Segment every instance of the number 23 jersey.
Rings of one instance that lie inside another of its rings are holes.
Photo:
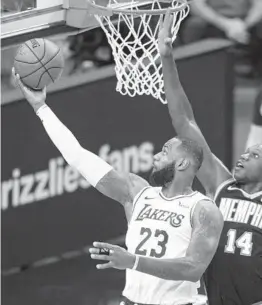
[[[191,219],[195,206],[200,200],[207,199],[207,197],[198,192],[194,192],[189,195],[178,196],[171,198],[167,198],[162,194],[161,188],[149,187],[145,187],[136,197],[133,204],[133,211],[126,237],[126,244],[129,252],[138,255],[158,259],[167,259],[184,257],[191,239],[192,230]],[[126,272],[126,284],[123,295],[134,302],[148,304],[183,304],[193,302],[197,294],[197,290],[199,283],[166,280],[136,271],[127,269]]]

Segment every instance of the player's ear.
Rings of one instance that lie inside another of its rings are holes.
[[[176,170],[179,171],[183,171],[187,169],[190,165],[190,163],[189,159],[185,158],[179,158],[181,159],[177,160],[176,165]]]

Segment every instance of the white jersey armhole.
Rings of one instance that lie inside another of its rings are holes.
[[[135,197],[134,197],[132,205],[133,206],[132,210],[132,214],[133,212],[135,207],[139,199],[142,195],[147,189],[151,188],[151,186],[145,186],[145,187],[141,189]]]

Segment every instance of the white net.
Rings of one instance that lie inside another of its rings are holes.
[[[166,103],[160,55],[158,51],[158,33],[160,21],[160,14],[135,14],[135,12],[140,10],[139,2],[132,0],[130,3],[130,13],[118,13],[118,19],[116,23],[111,16],[95,16],[103,29],[111,46],[115,62],[115,68],[117,80],[117,85],[116,90],[122,94],[132,96],[145,94],[150,95],[164,103]],[[147,10],[154,11],[169,7],[179,9],[171,14],[174,14],[172,29],[172,42],[174,42],[182,20],[189,14],[189,6],[176,0],[161,3],[157,0],[147,2]],[[113,7],[119,3],[115,0],[110,0],[109,7]]]

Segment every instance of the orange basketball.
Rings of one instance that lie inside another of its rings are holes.
[[[17,53],[15,57],[14,64],[15,72],[19,74],[22,82],[29,87],[33,89],[42,89],[50,84],[55,82],[61,75],[64,67],[64,62],[62,52],[60,48],[54,43],[46,39],[30,39],[18,47]]]

